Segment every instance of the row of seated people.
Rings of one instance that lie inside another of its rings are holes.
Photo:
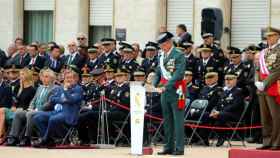
[[[10,124],[7,145],[19,145],[23,146],[30,145],[32,136],[39,136],[40,140],[33,146],[42,147],[54,145],[56,140],[64,137],[71,126],[78,126],[80,141],[84,144],[95,143],[96,139],[99,111],[100,110],[98,105],[91,104],[91,102],[100,98],[101,91],[104,91],[104,95],[110,99],[123,105],[129,106],[129,86],[127,73],[120,71],[114,74],[108,69],[105,70],[107,81],[105,84],[100,71],[92,75],[84,74],[79,85],[79,75],[71,70],[64,72],[64,81],[62,85],[54,85],[55,75],[50,69],[43,70],[40,74],[41,84],[36,91],[32,84],[32,73],[27,69],[20,70],[20,79],[21,85],[17,97],[17,107],[8,108],[10,107],[1,108],[2,112],[0,117],[4,117],[3,121]],[[207,122],[217,122],[221,125],[228,121],[238,120],[243,107],[243,97],[240,89],[236,87],[237,78],[236,74],[230,74],[226,75],[224,88],[218,86],[218,73],[214,72],[210,72],[205,75],[205,85],[200,92],[196,86],[192,85],[192,71],[186,71],[185,76],[185,80],[187,84],[187,89],[186,98],[192,101],[196,99],[205,99],[209,101],[208,106],[203,118]],[[153,91],[153,87],[149,86],[154,75],[151,73],[146,80],[147,96],[147,111],[153,115],[161,117],[160,99],[160,95]],[[109,104],[107,111],[109,123],[116,120],[122,121],[130,113],[126,110],[123,110],[113,105]],[[5,89],[1,94],[7,101],[12,92],[7,84],[3,82],[2,83]],[[135,73],[134,79],[137,81],[145,81],[145,74]],[[187,106],[186,111],[190,111],[190,117],[197,118],[199,111],[194,111]],[[113,86],[106,85],[112,78],[115,82]],[[224,135],[221,132],[219,141],[222,145]],[[94,78],[94,83],[91,82],[91,78]],[[207,143],[207,134],[204,139]],[[33,133],[35,128],[38,132]],[[90,103],[85,105],[83,102]],[[101,85],[106,86],[103,89]]]

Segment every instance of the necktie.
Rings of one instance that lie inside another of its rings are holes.
[[[22,65],[23,60],[23,56],[20,56],[20,65]]]
[[[67,63],[69,66],[71,63],[71,61],[72,55],[70,55]]]
[[[31,63],[31,65],[34,65],[35,63],[35,58],[32,58]]]

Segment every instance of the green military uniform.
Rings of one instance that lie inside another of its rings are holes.
[[[178,151],[183,153],[184,149],[184,110],[178,109],[178,95],[176,91],[175,85],[176,81],[182,80],[184,76],[185,66],[185,60],[184,55],[181,51],[176,48],[172,47],[170,52],[168,56],[164,57],[162,61],[164,66],[167,71],[172,72],[171,77],[165,85],[160,85],[160,80],[163,76],[163,71],[160,65],[157,68],[155,78],[153,83],[155,87],[164,86],[165,90],[161,95],[161,103],[164,122],[165,143],[164,150],[165,151],[173,152]],[[159,43],[164,43],[161,41],[167,41],[172,37],[168,31],[167,33],[160,35]],[[174,68],[173,71],[169,68],[170,66]]]
[[[267,68],[270,73],[268,77],[263,80],[259,77],[261,76],[256,76],[256,81],[260,81],[263,83],[264,91],[260,91],[259,94],[259,99],[261,115],[261,120],[263,128],[262,127],[263,137],[263,147],[259,149],[266,149],[279,150],[280,148],[280,105],[277,105],[276,101],[274,96],[269,95],[267,89],[278,80],[279,80],[280,76],[280,44],[276,43],[275,45],[265,50],[264,58],[265,62]],[[280,34],[280,30],[275,29],[273,28],[269,28],[269,32],[268,30],[267,36],[274,34],[272,33]],[[260,59],[261,57],[263,55],[260,55]],[[262,69],[261,67],[260,70]],[[260,73],[262,72],[261,70]]]

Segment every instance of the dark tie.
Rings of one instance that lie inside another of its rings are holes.
[[[22,65],[23,61],[23,56],[20,56],[20,65]]]

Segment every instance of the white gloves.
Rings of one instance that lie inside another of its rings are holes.
[[[62,111],[63,107],[61,104],[56,104],[54,108],[55,111],[58,112]]]
[[[259,91],[263,91],[264,89],[264,83],[259,81],[257,81],[256,80],[255,85]]]

